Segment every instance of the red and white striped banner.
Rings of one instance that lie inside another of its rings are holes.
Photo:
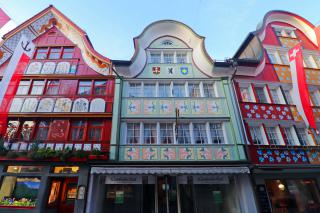
[[[0,83],[0,135],[4,136],[6,131],[7,125],[8,114],[11,104],[19,85],[20,81],[27,66],[34,50],[34,46],[32,42],[28,40],[25,36],[21,36],[21,37],[15,49],[13,54],[10,59],[9,63],[6,68],[2,79]]]
[[[308,87],[306,80],[306,77],[303,65],[303,60],[302,47],[300,43],[290,49],[288,53],[289,57],[291,74],[292,75],[293,93],[294,94],[293,99],[294,103],[296,106],[299,113],[303,119],[305,123],[308,128],[310,127],[315,130],[316,130],[316,125],[310,100],[309,96],[310,98]]]

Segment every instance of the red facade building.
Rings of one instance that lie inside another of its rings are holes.
[[[21,45],[25,50],[34,45],[32,56],[23,63],[18,63],[15,72],[19,77],[11,79],[14,84],[9,85],[6,98],[2,104],[2,120],[6,120],[8,125],[4,132],[1,148],[1,168],[2,184],[0,188],[0,212],[6,212],[10,209],[16,211],[45,212],[83,212],[85,207],[85,200],[90,164],[105,163],[109,156],[115,79],[112,70],[111,61],[97,53],[93,48],[86,33],[60,12],[52,6],[50,6],[5,35],[0,48],[0,74],[5,76],[20,44],[20,38],[24,35],[30,44],[21,42]],[[22,73],[17,74],[19,69]]]
[[[252,173],[254,182],[256,186],[257,198],[262,212],[320,212],[319,179],[320,149],[319,151],[320,138],[316,131],[309,129],[299,114],[293,98],[298,95],[293,93],[292,77],[289,64],[288,51],[300,42],[303,48],[304,68],[313,110],[313,115],[317,123],[317,128],[320,128],[320,96],[319,89],[320,84],[319,29],[300,16],[285,11],[271,11],[265,15],[263,21],[254,32],[250,33],[240,48],[236,53],[235,57],[238,61],[239,66],[237,74],[234,80],[235,88],[243,121],[249,144],[247,148],[248,156],[253,165]]]

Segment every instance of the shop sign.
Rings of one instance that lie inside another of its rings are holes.
[[[194,175],[193,178],[193,183],[196,184],[229,184],[229,181],[228,176],[224,175]]]
[[[106,179],[105,184],[142,184],[142,176],[124,175],[109,175],[111,176],[107,176]]]

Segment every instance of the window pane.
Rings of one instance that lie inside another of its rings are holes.
[[[199,84],[195,83],[188,83],[189,97],[201,97],[200,91]]]
[[[106,93],[106,91],[107,81],[95,81],[94,84],[94,94],[97,95],[105,95]]]
[[[159,97],[169,97],[171,96],[170,91],[170,84],[162,83],[160,83],[159,86]]]
[[[223,133],[222,124],[214,123],[212,124],[210,124],[210,130],[212,141],[212,143],[216,144],[220,144],[224,143],[224,138]]]
[[[270,93],[274,103],[279,104],[280,104],[280,100],[278,94],[277,89],[270,89]]]
[[[284,136],[284,138],[287,144],[289,145],[293,145],[295,144],[294,141],[291,130],[291,128],[287,127],[288,128],[283,128]]]
[[[91,93],[91,83],[93,82],[89,81],[79,81],[79,85],[78,92],[79,95],[90,95]]]
[[[72,121],[71,126],[71,140],[83,140],[84,138],[84,133],[86,122],[84,121]]]
[[[57,80],[52,80],[48,81],[47,85],[47,89],[46,94],[51,95],[57,95],[59,91],[59,81]]]
[[[270,144],[273,145],[280,145],[280,144],[277,132],[275,127],[267,127],[266,130],[269,141]]]
[[[260,127],[250,127],[250,132],[252,140],[252,143],[258,145],[259,145],[263,144],[263,140],[261,131]]]
[[[193,129],[195,144],[204,144],[208,143],[207,138],[206,129],[205,124],[195,124],[193,125]]]
[[[280,55],[280,56],[283,64],[288,65],[289,65],[289,63],[287,55],[283,54]]]
[[[127,126],[127,144],[138,144],[140,141],[140,123],[128,123]]]
[[[190,144],[191,142],[189,126],[189,124],[179,124],[177,127],[176,133],[177,137],[177,143],[180,144]]]
[[[164,53],[164,63],[167,64],[172,64],[173,62],[173,53]]]
[[[258,99],[257,102],[264,103],[268,103],[267,100],[267,99],[264,92],[264,88],[255,87],[257,88],[255,88],[256,94]]]
[[[243,102],[250,102],[252,101],[251,98],[249,91],[249,90],[246,86],[246,88],[241,87],[243,88],[240,88],[241,96]]]
[[[94,141],[101,141],[102,139],[103,122],[101,121],[91,121],[89,127],[88,136],[89,134],[89,140]]]
[[[156,64],[160,64],[161,62],[161,54],[159,53],[152,53],[150,54],[151,58],[151,63]]]
[[[312,91],[314,92],[310,92],[310,93],[312,100],[312,101],[315,106],[319,106],[319,100],[318,96],[317,91]]]
[[[297,128],[296,131],[297,129],[297,134],[299,141],[301,145],[308,145],[308,141],[306,133],[306,130],[303,128]]]
[[[47,121],[40,121],[40,123],[39,123],[37,132],[36,137],[37,140],[46,140],[48,135],[49,126],[49,122]]]
[[[38,48],[36,54],[35,59],[46,59],[47,58],[47,54],[48,48],[46,47],[44,48]]]
[[[156,124],[144,124],[144,143],[147,144],[155,144],[156,142],[157,135]]]
[[[277,61],[275,56],[274,53],[268,53],[268,55],[269,59],[272,64],[277,64]]]
[[[129,97],[141,97],[141,83],[130,83],[129,88]]]
[[[169,123],[161,123],[160,126],[160,142],[163,144],[173,144],[174,140],[173,139],[173,125]]]
[[[173,96],[176,97],[183,97],[187,96],[185,94],[185,86],[184,84],[174,83],[173,85],[173,89],[172,93],[173,91]]]
[[[21,82],[20,80],[19,86],[16,93],[18,95],[24,95],[28,94],[28,92],[30,84],[30,80],[22,80]]]
[[[185,53],[177,53],[176,55],[176,59],[178,64],[183,64],[187,63],[187,54]]]
[[[21,137],[19,137],[23,140],[28,141],[31,139],[31,135],[34,127],[34,123],[36,122],[33,121],[25,121],[23,124],[21,131]]]
[[[35,173],[42,172],[44,167],[42,166],[18,166],[14,165],[16,166],[8,166],[6,170],[6,172],[11,173]]]
[[[148,83],[144,84],[144,97],[155,97],[156,95],[156,88],[155,84],[146,84]]]
[[[214,84],[208,83],[203,83],[204,96],[210,98],[215,97]]]
[[[292,105],[294,104],[289,90],[284,90],[284,94],[287,102],[287,104]]]
[[[32,85],[32,89],[30,94],[33,95],[41,95],[43,93],[45,82],[44,80],[34,80]]]
[[[63,58],[64,59],[68,59],[73,58],[74,48],[72,47],[65,47],[63,51],[62,59]]]
[[[59,59],[60,58],[61,48],[59,47],[55,48],[51,48],[50,50],[49,59]]]

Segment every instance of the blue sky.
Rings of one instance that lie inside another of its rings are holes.
[[[146,26],[152,22],[162,19],[173,19],[183,22],[191,27],[199,34],[206,37],[205,44],[208,52],[212,58],[219,60],[232,56],[243,41],[249,32],[255,30],[256,26],[262,19],[265,13],[271,10],[285,10],[296,13],[307,19],[312,23],[316,25],[320,25],[320,4],[319,0],[163,0],[159,1],[153,0],[0,0],[0,7],[4,8],[16,23],[19,24],[31,17],[51,4],[53,5],[86,31],[96,50],[102,54],[112,59],[125,60],[129,60],[133,54],[133,37],[139,35]]]

